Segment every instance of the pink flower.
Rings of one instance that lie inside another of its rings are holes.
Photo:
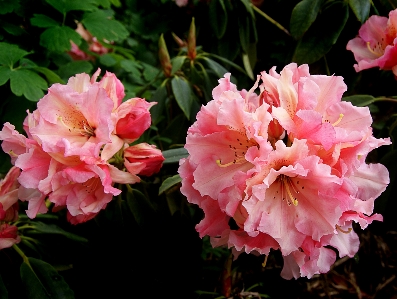
[[[124,164],[128,171],[133,174],[137,174],[145,176],[150,176],[159,171],[165,158],[163,157],[162,152],[153,145],[150,145],[146,143],[141,143],[129,147],[124,150],[124,156],[125,160]]]
[[[371,117],[368,109],[355,107],[349,103],[341,102],[342,95],[346,88],[341,77],[333,76],[310,75],[307,65],[298,66],[294,63],[287,65],[279,74],[273,67],[268,74],[262,71],[259,97],[253,92],[258,86],[258,82],[248,91],[238,91],[235,85],[230,82],[228,73],[213,91],[213,100],[201,109],[194,124],[189,128],[185,147],[189,153],[188,157],[180,161],[179,173],[182,179],[181,191],[191,203],[197,204],[204,212],[204,218],[196,227],[201,237],[209,235],[214,246],[226,245],[240,251],[268,254],[270,249],[279,249],[286,260],[282,276],[286,278],[305,276],[310,277],[317,273],[327,272],[336,258],[335,252],[327,247],[332,247],[339,251],[339,256],[353,256],[358,249],[358,237],[352,230],[352,222],[359,222],[363,229],[374,220],[382,221],[381,215],[373,214],[373,202],[385,189],[389,182],[388,170],[381,164],[365,164],[365,159],[370,151],[382,145],[390,144],[390,139],[377,139],[372,136]]]
[[[6,223],[2,224],[0,224],[0,250],[6,248],[8,248],[20,242],[21,240],[20,236],[17,234],[18,230],[16,226],[10,225]]]
[[[187,5],[189,0],[175,0],[175,1],[177,5],[177,6],[182,7]]]
[[[384,70],[392,70],[397,77],[397,47],[396,43],[397,31],[397,10],[394,10],[389,13],[389,18],[375,15],[368,18],[368,19],[361,27],[357,37],[349,41],[346,48],[351,51],[352,51],[357,62],[354,67],[357,72],[368,68],[377,67]]]
[[[9,171],[3,180],[0,180],[0,221],[10,222],[18,220],[18,190],[19,184],[17,180],[20,174],[20,169],[14,166]]]

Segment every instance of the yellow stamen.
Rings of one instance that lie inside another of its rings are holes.
[[[371,48],[370,43],[371,42],[367,42],[367,47],[370,52],[375,55],[379,57],[382,56],[383,53],[378,53],[374,51],[375,50]]]
[[[347,234],[351,232],[352,230],[351,226],[350,229],[349,227],[347,231],[343,230],[339,225],[336,225],[336,229],[342,232],[343,233]]]
[[[341,121],[344,116],[345,115],[341,113],[339,116],[339,119],[331,125],[334,126],[334,127],[338,125]]]

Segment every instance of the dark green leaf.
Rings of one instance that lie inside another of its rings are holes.
[[[221,65],[215,61],[209,58],[205,57],[203,59],[207,66],[213,71],[214,71],[217,76],[218,77],[220,78],[224,76],[225,73],[228,73],[228,70],[226,69]]]
[[[95,1],[93,0],[83,0],[85,1],[79,0],[46,0],[47,4],[48,3],[56,9],[63,14],[64,14],[72,10],[91,11],[93,11],[97,9],[95,5]]]
[[[351,102],[354,106],[363,107],[363,106],[367,106],[370,104],[374,103],[376,100],[376,98],[370,95],[353,95],[351,96],[343,97],[342,100],[345,101]]]
[[[65,80],[68,80],[68,78],[75,75],[75,74],[84,73],[89,73],[93,70],[93,66],[90,62],[86,61],[74,61],[69,63],[68,63],[59,68],[58,72],[59,76]]]
[[[117,62],[117,61],[113,56],[112,54],[103,54],[105,55],[101,55],[99,59],[100,63],[108,67],[114,66]]]
[[[4,66],[0,66],[0,86],[4,84],[8,81],[10,77],[11,69],[8,67]]]
[[[63,278],[51,265],[43,261],[33,258],[28,258],[30,266],[24,262],[21,264],[20,271],[21,278],[26,292],[27,298],[32,299],[43,299],[47,298],[56,299],[71,299],[75,298],[73,292]]]
[[[6,14],[11,12],[19,8],[20,6],[19,0],[4,0],[0,1],[0,14]]]
[[[207,55],[205,56],[213,57],[221,61],[226,64],[227,64],[231,66],[238,70],[244,74],[246,74],[245,70],[240,67],[240,66],[225,58],[217,55],[215,54],[210,53],[206,53]]]
[[[358,20],[362,23],[364,23],[367,19],[369,15],[371,4],[371,0],[348,0],[350,6],[352,10],[356,16]]]
[[[85,13],[82,22],[88,31],[99,40],[103,40],[105,39],[109,41],[121,41],[125,39],[129,34],[129,33],[122,23],[112,19],[109,19],[105,12],[100,10],[93,12],[89,13]]]
[[[143,75],[146,81],[151,81],[159,74],[160,70],[157,68],[149,64],[141,62],[141,64],[143,67]]]
[[[183,65],[186,59],[186,56],[175,56],[171,61],[172,66],[171,75],[174,75],[175,73],[176,72],[180,70],[180,69]]]
[[[4,284],[2,278],[0,274],[0,298],[4,299],[8,299],[8,293],[7,289]]]
[[[174,94],[176,100],[179,106],[184,113],[187,118],[190,119],[190,115],[192,104],[193,99],[192,96],[192,91],[189,82],[185,79],[181,77],[175,76],[171,81],[172,90]]]
[[[138,224],[143,227],[151,224],[153,215],[155,211],[152,205],[149,201],[144,195],[144,194],[134,188],[131,192],[128,192],[126,198],[128,206]]]
[[[166,150],[162,152],[165,159],[166,160],[162,163],[164,164],[175,163],[179,162],[179,160],[183,158],[187,158],[189,154],[185,148],[177,148],[179,149],[174,149]]]
[[[58,26],[60,25],[59,23],[46,15],[40,14],[34,14],[34,17],[30,19],[31,24],[34,26],[36,26],[42,28],[46,28]]]
[[[43,222],[35,222],[31,224],[33,227],[33,231],[31,231],[31,233],[50,234],[61,235],[69,239],[79,242],[87,242],[87,239],[82,237],[66,231],[54,224],[47,224]]]
[[[6,65],[10,67],[14,67],[12,66],[20,59],[26,55],[30,53],[28,52],[23,50],[18,47],[19,46],[8,44],[9,43],[0,42],[0,65]]]
[[[5,21],[1,21],[0,19],[0,28],[2,28],[7,32],[12,35],[17,36],[19,36],[27,32],[19,26],[17,26],[11,23]]]
[[[228,19],[228,13],[227,13],[225,5],[224,0],[213,0],[210,2],[209,11],[209,17],[210,23],[215,34],[218,39],[222,38],[226,31]]]
[[[109,0],[95,0],[96,5],[98,5],[99,7],[99,5],[106,9],[110,8],[111,4]]]
[[[23,95],[29,100],[33,101],[37,101],[45,95],[42,90],[46,90],[48,88],[47,83],[43,78],[36,73],[27,69],[19,69],[11,72],[10,75],[10,82],[11,90],[15,95],[19,96]]]
[[[43,67],[34,67],[33,69],[37,72],[39,72],[43,74],[46,78],[48,82],[48,83],[52,84],[55,83],[59,83],[64,84],[65,82],[55,73],[51,70],[47,68]]]
[[[167,96],[167,90],[166,85],[164,82],[156,91],[150,99],[151,102],[157,102],[157,104],[152,107],[151,106],[150,112],[152,119],[153,124],[155,125],[160,121],[163,116],[164,113],[165,103]]]
[[[290,24],[290,33],[295,39],[299,39],[309,28],[316,19],[321,6],[324,0],[303,0],[297,4],[294,8],[291,15]]]
[[[335,2],[330,5],[319,15],[314,23],[299,42],[295,50],[292,61],[296,62],[297,64],[301,64],[305,63],[310,64],[315,62],[323,57],[332,47],[336,42],[347,21],[349,14],[349,9],[347,4],[343,2]],[[337,14],[338,18],[334,18]],[[328,25],[332,23],[332,27]]]
[[[71,50],[71,45],[70,41],[76,42],[74,43],[78,45],[81,43],[81,36],[75,31],[69,27],[63,26],[52,27],[47,29],[41,34],[40,39],[40,45],[52,51],[57,52],[63,52]]]
[[[181,182],[182,180],[178,173],[177,175],[170,177],[169,177],[163,181],[162,185],[160,186],[158,195],[160,195],[165,191],[177,184]]]
[[[141,75],[141,71],[139,70],[143,68],[142,67],[138,62],[131,60],[121,60],[120,63],[121,67],[126,71],[130,73],[132,73],[133,76],[140,77]]]

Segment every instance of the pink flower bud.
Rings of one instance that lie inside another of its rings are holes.
[[[162,163],[165,159],[162,154],[161,150],[157,149],[154,145],[146,144],[148,143],[142,143],[126,148],[124,152],[125,163],[124,164],[129,172],[135,174],[146,176],[150,176],[160,170]]]

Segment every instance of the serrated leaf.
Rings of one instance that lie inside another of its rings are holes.
[[[175,73],[175,72],[179,71],[182,66],[183,65],[185,61],[187,56],[183,55],[185,56],[178,56],[174,57],[171,61],[172,66],[171,75],[174,75]]]
[[[63,52],[71,50],[71,45],[70,41],[72,41],[78,45],[81,43],[81,37],[79,34],[69,27],[63,26],[57,26],[46,29],[41,35],[40,38],[40,45],[52,51],[57,52]]]
[[[162,185],[160,186],[158,195],[160,195],[165,191],[177,184],[181,182],[182,180],[178,173],[177,175],[170,177],[169,177],[163,181]]]
[[[11,69],[8,67],[4,66],[0,66],[0,86],[4,84],[8,81],[10,77]]]
[[[370,95],[353,95],[351,96],[343,97],[342,100],[345,101],[351,102],[354,106],[363,107],[363,106],[367,106],[375,102],[376,100],[376,98]]]
[[[93,70],[93,66],[90,62],[86,61],[75,61],[68,63],[59,68],[58,72],[59,76],[65,80],[68,80],[70,77],[80,73],[89,73]]]
[[[228,14],[225,5],[224,0],[213,0],[210,2],[209,9],[209,17],[210,23],[214,32],[215,32],[216,37],[219,39],[223,37],[226,31],[228,20]]]
[[[125,39],[129,34],[129,33],[122,23],[118,22],[117,20],[109,19],[105,12],[100,10],[93,12],[89,13],[85,13],[82,22],[88,31],[99,40],[103,40],[105,39],[109,41],[121,41]]]
[[[309,28],[316,19],[321,6],[324,0],[302,0],[293,8],[290,21],[290,33],[295,39],[299,39]]]
[[[19,48],[18,46],[10,44],[4,42],[0,42],[0,65],[6,65],[11,67],[19,60],[23,57],[30,53],[26,51]]]
[[[185,79],[181,77],[175,76],[171,81],[171,87],[178,105],[181,109],[187,118],[188,119],[190,119],[190,114],[193,100],[192,95],[192,91],[189,82]]]
[[[348,0],[350,6],[352,10],[356,16],[358,20],[362,23],[364,23],[367,19],[369,15],[371,4],[371,0]]]
[[[300,41],[298,43],[293,56],[292,60],[298,64],[303,64],[305,63],[310,64],[315,62],[324,56],[332,47],[336,42],[347,21],[349,14],[349,10],[348,5],[344,2],[335,2],[330,5],[318,16],[316,20]],[[334,17],[338,14],[338,18]],[[332,27],[328,25],[332,23]]]
[[[189,154],[185,148],[179,148],[177,149],[173,149],[162,151],[163,157],[164,155],[165,161],[164,160],[163,164],[175,163],[178,163],[180,159],[185,158],[187,158]]]
[[[58,26],[60,25],[58,22],[51,18],[46,15],[40,14],[34,14],[34,17],[30,19],[31,24],[34,26],[42,28],[46,28]]]
[[[37,101],[44,96],[43,90],[45,90],[48,88],[47,83],[43,78],[34,72],[27,69],[19,69],[17,70],[13,70],[10,74],[10,84],[11,90],[15,95],[19,96],[24,95],[28,100],[33,101]]]
[[[37,72],[42,73],[46,78],[49,84],[59,83],[63,84],[65,83],[64,80],[61,79],[58,74],[47,68],[43,67],[33,67],[33,69]]]
[[[28,258],[30,266],[25,262],[22,263],[20,269],[20,276],[26,292],[27,298],[32,299],[43,299],[47,298],[56,299],[75,299],[73,292],[63,278],[51,265],[41,260],[33,258]]]
[[[0,14],[5,14],[10,13],[19,8],[20,6],[20,4],[18,0],[4,0],[0,2],[1,3],[0,8]]]
[[[97,9],[96,5],[94,0],[83,0],[85,1],[77,0],[46,0],[47,4],[48,3],[56,9],[63,14],[73,10],[89,11],[93,11]]]

